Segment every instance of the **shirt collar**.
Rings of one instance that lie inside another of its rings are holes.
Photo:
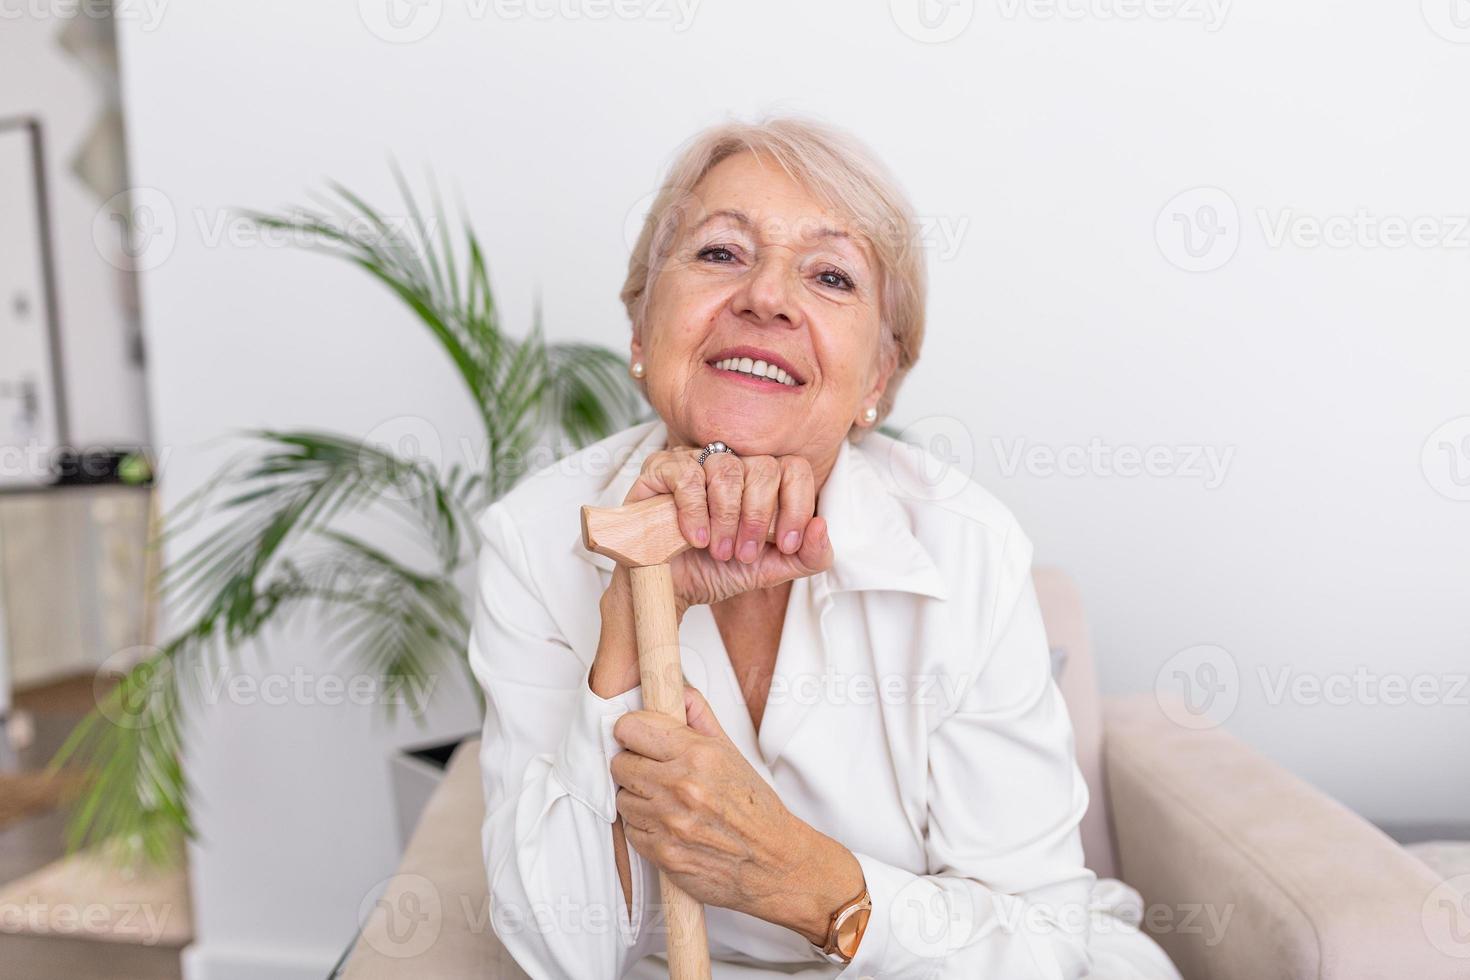
[[[948,599],[948,588],[931,557],[912,531],[910,516],[895,497],[897,490],[883,475],[882,449],[874,453],[844,438],[831,471],[819,495],[817,513],[827,521],[835,553],[833,567],[817,576],[827,592],[860,591],[900,591]],[[662,420],[651,421],[624,461],[591,503],[599,507],[619,507],[640,472],[643,459],[666,446],[667,429]],[[611,558],[584,549],[579,530],[571,542],[573,553],[610,573],[615,565]],[[871,434],[867,440],[888,440],[880,434]]]

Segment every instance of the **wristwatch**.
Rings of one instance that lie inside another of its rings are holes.
[[[865,886],[859,896],[843,904],[831,915],[825,945],[821,948],[812,943],[812,948],[830,962],[840,964],[850,963],[857,951],[872,910],[872,901]]]

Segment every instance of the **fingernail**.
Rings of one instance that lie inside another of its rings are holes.
[[[800,533],[794,529],[786,533],[783,540],[783,550],[788,553],[793,552],[799,547]]]
[[[696,543],[702,547],[707,544],[709,537],[709,533],[707,528],[701,527],[696,529],[695,534]]]
[[[717,559],[724,561],[729,560],[733,554],[734,544],[733,539],[727,538],[721,540],[717,546]]]
[[[747,540],[741,545],[740,552],[740,560],[745,563],[750,563],[754,561],[756,556],[757,548],[756,542],[752,540]]]

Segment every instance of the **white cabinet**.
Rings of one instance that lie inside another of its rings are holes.
[[[93,672],[111,657],[131,660],[147,640],[151,619],[144,587],[149,570],[150,488],[105,485],[0,492],[0,625],[0,652],[8,645],[8,663],[0,666],[0,681],[8,670],[10,686],[27,686],[76,674]]]

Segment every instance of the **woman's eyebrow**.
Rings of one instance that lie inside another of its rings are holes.
[[[698,232],[717,219],[726,218],[731,220],[743,228],[749,230],[755,225],[746,213],[737,209],[721,209],[710,213],[693,228],[693,232]]]
[[[748,230],[753,229],[756,224],[745,212],[737,209],[720,209],[709,213],[693,229],[696,233],[717,219],[726,218]],[[812,233],[803,236],[812,239],[835,238],[850,239],[851,235],[843,229],[827,226],[818,226]],[[804,221],[798,222],[798,226],[805,225]]]
[[[866,263],[868,259],[865,243],[844,229],[825,225],[820,225],[809,231],[803,228],[803,239],[810,242],[833,239],[848,243]],[[698,234],[708,225],[719,219],[728,219],[746,231],[755,231],[757,223],[743,210],[726,208],[711,212],[691,229],[691,234]]]

